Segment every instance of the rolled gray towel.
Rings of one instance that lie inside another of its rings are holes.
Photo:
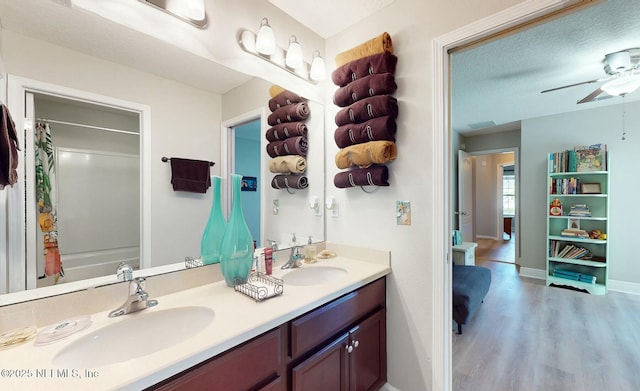
[[[360,100],[347,107],[344,108],[337,113],[335,117],[335,121],[336,125],[341,126],[351,123],[361,123],[373,118],[385,116],[389,116],[396,120],[398,113],[398,106],[397,99],[390,95],[379,95]]]
[[[377,165],[366,168],[357,168],[341,172],[334,176],[334,185],[338,188],[346,188],[358,186],[366,186],[370,185],[377,186],[389,186],[388,179],[388,168],[384,165]]]
[[[291,137],[302,136],[307,136],[308,130],[306,124],[302,122],[288,122],[284,123],[278,124],[267,130],[265,134],[266,139],[271,142],[276,141],[283,140]]]
[[[306,176],[300,175],[276,175],[272,180],[271,184],[272,188],[277,189],[284,189],[288,188],[297,189],[304,189],[308,187],[308,180]]]
[[[306,137],[300,136],[296,137],[292,137],[281,141],[276,141],[268,143],[266,147],[266,150],[270,157],[274,158],[277,156],[291,155],[295,155],[306,156],[308,149],[308,143]]]
[[[268,117],[267,121],[270,126],[274,126],[281,123],[302,121],[306,120],[309,115],[310,111],[308,106],[305,102],[298,103],[284,106],[277,109],[271,114]]]

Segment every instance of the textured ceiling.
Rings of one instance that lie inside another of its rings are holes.
[[[604,3],[504,38],[452,55],[452,128],[461,133],[473,132],[484,124],[494,123],[503,127],[517,126],[519,120],[620,103],[623,98],[617,97],[579,105],[575,103],[586,96],[603,83],[597,83],[573,87],[541,95],[542,90],[605,77],[603,62],[605,54],[640,46],[640,5],[637,0],[611,0]],[[627,101],[640,99],[640,90],[626,96]]]
[[[273,4],[294,18],[319,35],[324,38],[328,38],[342,31],[361,20],[396,1],[394,0],[310,0],[305,1],[295,0],[268,0]]]

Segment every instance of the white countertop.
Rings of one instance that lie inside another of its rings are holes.
[[[83,389],[100,390],[111,390],[115,389],[138,390],[152,385],[269,330],[330,301],[369,283],[391,272],[389,264],[372,263],[339,256],[333,259],[319,261],[315,264],[303,264],[302,268],[311,268],[315,266],[337,266],[347,270],[345,276],[325,284],[312,286],[294,286],[285,284],[283,294],[258,303],[251,298],[235,291],[222,281],[155,298],[150,290],[149,295],[159,301],[158,306],[144,310],[137,314],[184,306],[207,306],[216,312],[212,323],[196,334],[184,336],[184,341],[155,353],[116,364],[97,368],[60,368],[53,365],[52,361],[56,354],[72,342],[102,327],[127,320],[128,315],[108,319],[108,311],[91,314],[93,323],[90,327],[56,343],[44,346],[34,346],[32,341],[0,352],[0,390],[30,390],[40,388],[50,391]],[[273,275],[279,277],[289,271],[276,267]],[[92,379],[87,371],[94,374]]]

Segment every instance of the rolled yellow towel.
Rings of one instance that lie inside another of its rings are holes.
[[[272,85],[269,89],[269,93],[272,99],[273,98],[274,98],[281,93],[287,90],[284,89],[284,88],[278,85]]]
[[[274,173],[278,173],[289,174],[289,173],[300,174],[306,171],[306,165],[307,163],[305,158],[301,156],[297,155],[287,155],[276,157],[270,160],[269,164],[269,168],[270,172]]]
[[[388,52],[393,53],[393,48],[391,36],[386,31],[380,35],[353,48],[336,55],[335,59],[336,67],[339,67],[352,61],[365,57],[384,52]]]
[[[396,158],[397,154],[396,144],[391,141],[372,141],[370,142],[353,145],[340,150],[335,157],[336,166],[341,169],[345,169],[353,166],[357,166],[361,168],[366,168],[374,164],[383,164],[392,161]]]

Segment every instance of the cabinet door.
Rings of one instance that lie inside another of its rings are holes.
[[[277,328],[242,345],[228,352],[209,360],[174,377],[160,384],[149,388],[155,390],[179,390],[183,391],[194,390],[212,390],[241,391],[261,389],[268,390],[282,390],[282,383],[279,378],[280,364],[282,360],[282,347],[281,342],[284,337],[282,328]]]
[[[346,391],[348,388],[348,377],[347,344],[349,340],[349,335],[345,334],[292,369],[292,385],[294,391]]]
[[[359,324],[350,331],[349,352],[349,363],[350,391],[359,391],[378,390],[386,381],[386,310],[381,310]]]

